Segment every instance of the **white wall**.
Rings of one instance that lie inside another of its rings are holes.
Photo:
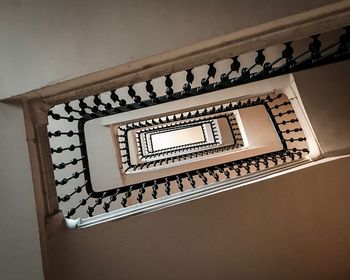
[[[0,222],[0,279],[8,280],[33,279],[38,280],[42,279],[42,271],[38,230],[31,173],[29,162],[22,108],[4,104],[0,104],[0,193],[0,211],[1,215]]]
[[[286,1],[275,0],[263,1],[256,0],[188,1],[184,0],[172,1],[132,1],[122,0],[116,1],[30,0],[16,0],[10,1],[0,0],[0,98],[30,90],[52,83],[120,64],[125,62],[196,42],[287,15],[335,1],[330,0]],[[0,203],[2,212],[1,222],[0,279],[41,279],[38,238],[33,195],[31,187],[29,158],[25,138],[22,114],[18,108],[0,105],[0,142],[1,174],[0,187],[2,194]]]
[[[291,1],[269,0],[222,0],[218,1],[202,0],[117,0],[86,0],[82,1],[72,0],[22,0],[10,1],[0,0],[0,37],[1,41],[0,60],[0,88],[1,96],[14,94],[34,89],[47,84],[92,72],[203,40],[295,13],[333,2],[335,0],[303,0]]]

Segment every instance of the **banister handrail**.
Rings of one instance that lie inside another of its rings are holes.
[[[266,47],[274,44],[303,38],[315,34],[328,31],[348,25],[350,21],[350,0],[346,0],[327,5],[304,12],[285,17],[208,40],[170,51],[103,70],[37,89],[2,100],[8,102],[20,102],[24,97],[32,99],[40,98],[50,107],[62,103],[96,94],[105,91],[149,80],[172,73],[192,68],[203,64],[207,64],[243,53]]]

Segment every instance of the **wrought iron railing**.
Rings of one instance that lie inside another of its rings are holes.
[[[139,144],[139,151],[142,156],[142,159],[150,158],[151,159],[157,156],[162,158],[153,160],[150,162],[137,165],[131,164],[128,146],[127,133],[129,130],[137,128],[144,128],[144,131],[150,131],[152,136],[158,132],[153,127],[149,128],[147,127],[149,126],[162,124],[163,127],[167,127],[167,121],[162,121],[162,118],[151,119],[153,121],[138,122],[119,127],[118,140],[119,144],[123,144],[123,148],[119,149],[125,153],[121,156],[126,160],[122,163],[126,165],[125,171],[132,170],[134,171],[143,169],[149,167],[149,165],[158,166],[172,162],[194,157],[205,154],[205,155],[230,149],[233,149],[242,146],[240,135],[239,132],[233,133],[238,130],[233,126],[237,124],[232,113],[228,114],[224,114],[225,111],[232,110],[232,106],[225,108],[222,105],[222,109],[218,109],[214,107],[209,110],[196,110],[192,115],[190,111],[185,115],[183,114],[168,116],[169,120],[170,121],[174,122],[168,125],[177,130],[182,129],[185,127],[193,127],[194,123],[197,124],[205,123],[204,120],[207,121],[215,120],[217,118],[225,118],[231,125],[232,134],[234,135],[234,140],[232,144],[221,147],[216,147],[218,143],[218,139],[214,137],[215,142],[213,143],[207,144],[204,136],[204,141],[192,144],[164,149],[158,151],[149,156],[144,155],[142,150]],[[217,128],[211,124],[212,130],[214,134],[217,133]],[[168,129],[159,129],[161,133],[173,131]],[[178,151],[182,153],[166,157],[164,156],[173,154]],[[195,149],[207,148],[205,150],[195,151]],[[143,141],[138,137],[138,143]],[[175,121],[179,119],[179,123]],[[203,120],[200,122],[197,120]]]
[[[49,112],[49,135],[59,203],[67,218],[91,216],[166,196],[192,188],[198,188],[216,182],[254,173],[267,168],[302,158],[308,151],[306,140],[289,100],[283,94],[273,94],[247,99],[234,103],[223,104],[218,108],[213,109],[216,114],[259,105],[263,105],[267,110],[283,146],[280,151],[274,152],[198,169],[184,171],[177,174],[126,186],[114,186],[103,192],[95,192],[91,184],[84,126],[88,122],[95,119],[149,107],[237,86],[343,60],[350,58],[350,28],[346,27],[342,31],[338,30],[325,34],[317,34],[305,39],[257,50],[254,57],[250,54],[238,56],[181,72],[168,75],[119,89],[112,88],[108,91],[90,97],[82,98],[53,107]],[[197,110],[179,119],[190,120],[194,117],[205,117],[209,112]],[[128,163],[127,152],[124,156],[129,167],[141,169],[147,165],[136,167]],[[64,143],[71,139],[71,145],[60,146],[60,141]],[[147,123],[138,122],[138,127],[147,128]],[[181,157],[191,157],[196,156],[194,151]],[[68,154],[71,154],[71,160],[63,161]],[[152,125],[161,121],[153,119]],[[162,164],[163,160],[158,160],[158,164]],[[71,175],[66,177],[68,169]],[[184,85],[178,86],[182,80]],[[122,142],[127,140],[122,136]]]

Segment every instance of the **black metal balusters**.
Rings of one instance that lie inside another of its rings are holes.
[[[138,166],[131,166],[129,158],[128,143],[126,132],[132,129],[147,129],[154,126],[165,126],[171,122],[182,121],[184,125],[195,118],[206,118],[211,114],[219,113],[224,115],[227,111],[263,104],[267,109],[284,147],[281,151],[197,170],[188,170],[172,176],[144,182],[130,186],[115,186],[105,192],[94,192],[90,182],[88,155],[85,142],[84,123],[97,118],[161,104],[175,100],[215,91],[219,89],[229,88],[248,83],[339,61],[350,58],[350,27],[345,27],[343,32],[336,41],[325,42],[322,36],[317,34],[301,41],[300,44],[304,46],[302,51],[298,51],[295,42],[290,41],[280,45],[283,51],[268,62],[264,50],[258,50],[249,64],[241,63],[239,56],[234,56],[228,70],[220,73],[217,62],[208,63],[208,69],[204,77],[196,77],[201,82],[199,87],[194,87],[195,69],[185,69],[185,81],[177,81],[184,85],[180,92],[174,92],[174,72],[159,78],[144,81],[142,87],[146,90],[149,100],[142,100],[141,96],[135,89],[140,87],[130,85],[124,89],[112,89],[103,93],[65,103],[51,109],[48,114],[49,126],[49,138],[59,202],[63,209],[67,218],[77,217],[77,212],[87,212],[88,216],[94,216],[96,208],[106,212],[122,207],[127,207],[134,201],[130,198],[135,192],[135,202],[142,203],[146,201],[145,193],[149,189],[152,195],[146,200],[159,198],[159,186],[163,186],[166,195],[184,191],[187,187],[196,188],[225,179],[238,177],[299,159],[309,152],[304,134],[289,100],[278,94],[226,104],[220,106],[173,115],[163,118],[147,120],[119,128],[119,148],[127,171],[143,171],[154,166],[163,166],[220,152],[225,152],[233,147],[228,146],[215,149],[215,145],[199,151],[189,149],[183,154],[169,150],[148,157],[144,156],[141,160],[155,160],[151,162],[144,162]],[[242,147],[243,141],[236,123],[230,118],[233,134],[236,140],[235,148]],[[154,87],[160,84],[164,86],[163,92],[155,93]],[[86,206],[91,199],[95,199],[93,206]],[[220,82],[214,82],[215,77],[220,77]],[[119,198],[121,203],[113,203]],[[77,202],[76,196],[82,198]],[[57,140],[64,139],[64,142]]]
[[[192,69],[190,69],[186,70],[187,74],[186,75],[186,79],[187,83],[184,84],[182,93],[180,93],[184,96],[187,96],[192,87],[192,84],[194,80],[194,76],[192,72]]]
[[[146,90],[149,94],[149,96],[153,103],[157,103],[158,101],[157,95],[154,91],[153,87],[150,80],[148,81],[146,81]]]
[[[136,94],[135,90],[133,89],[133,85],[131,85],[127,88],[129,88],[128,91],[129,96],[131,97],[136,104],[140,104],[142,100],[140,96]]]

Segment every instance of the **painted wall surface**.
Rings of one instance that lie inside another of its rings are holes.
[[[0,60],[0,92],[9,95],[34,89],[42,86],[110,67],[214,37],[313,8],[337,1],[333,0],[299,0],[291,1],[269,0],[222,0],[218,1],[198,0],[179,0],[175,1],[165,0],[117,0],[87,0],[83,1],[71,0],[52,1],[42,0],[24,0],[8,1],[0,0],[0,37],[1,41]]]
[[[33,279],[38,280],[43,279],[42,272],[38,229],[32,181],[22,109],[12,105],[0,104],[0,193],[0,211],[1,215],[0,222],[0,279],[8,280]]]
[[[158,211],[96,226],[90,228],[65,232],[50,243],[51,279],[119,279],[123,280],[150,279],[199,279],[203,280],[226,279],[340,279],[349,279],[350,273],[350,230],[349,175],[350,157],[345,159],[326,163],[255,184],[225,192]]]
[[[305,71],[294,74],[295,80],[302,97],[303,103],[307,112],[320,145],[323,153],[331,155],[342,154],[350,154],[350,92],[348,84],[349,80],[350,62],[348,61],[314,69],[309,71]]]
[[[330,0],[286,1],[273,0],[265,1],[252,0],[186,1],[135,0],[73,1],[17,0],[13,1],[0,1],[0,98],[30,90],[52,83],[120,64],[125,62],[179,47],[305,10],[335,1]],[[0,104],[0,149],[1,167],[0,171],[1,211],[6,214],[1,216],[0,267],[0,279],[42,279],[38,237],[28,155],[22,113],[19,108]],[[70,268],[80,274],[82,266],[67,266],[67,260],[72,265],[83,265],[80,254],[86,253],[85,270],[88,264],[96,268],[100,258],[93,258],[94,253],[86,252],[84,248],[88,248],[97,252],[106,251],[106,255],[113,265],[101,270],[105,273],[110,272],[113,277],[121,273],[120,278],[127,273],[128,265],[123,272],[109,270],[118,261],[119,243],[121,237],[125,248],[131,245],[134,240],[128,234],[117,236],[118,228],[113,229],[113,224],[109,224],[97,234],[90,231],[82,231],[86,237],[81,239],[78,235],[65,235],[51,245],[51,257],[57,253],[57,258],[52,258],[52,263],[56,260],[62,261],[62,267],[52,266],[52,273],[58,279],[63,270]],[[177,267],[184,269],[191,265],[178,257],[175,267],[157,262],[163,255],[154,255],[154,249],[167,250],[164,246],[169,240],[164,234],[177,231],[177,224],[169,224],[157,235],[165,238],[149,245],[139,256],[141,262],[151,256],[153,262],[149,269],[167,268],[171,270]],[[179,255],[192,254],[190,259],[198,261],[194,269],[201,267],[211,267],[202,251],[195,252],[184,243]],[[222,222],[222,231],[203,233],[212,238],[209,242],[214,247],[217,239],[223,242],[218,248],[230,243],[225,232],[229,233]],[[183,216],[182,230],[177,234],[185,234],[192,231],[196,232],[197,225]],[[142,228],[135,224],[129,229],[136,232],[140,243]],[[224,251],[222,259],[227,263],[233,260],[228,251]],[[183,235],[184,240],[196,242],[196,235],[189,236]],[[134,254],[122,256],[129,263],[133,262]],[[218,215],[209,225],[214,227],[222,215]],[[202,215],[198,218],[205,223],[211,216]],[[104,244],[93,242],[98,238],[107,240]],[[157,225],[164,227],[160,222],[156,222],[154,229],[150,229],[156,234]],[[136,273],[137,263],[133,263],[132,270]],[[242,262],[250,256],[244,253]],[[255,249],[247,247],[248,252]],[[230,219],[228,225],[234,225]],[[323,219],[317,225],[321,227]],[[64,250],[70,248],[69,254]],[[280,261],[285,257],[281,254]],[[235,205],[231,200],[229,205]]]

